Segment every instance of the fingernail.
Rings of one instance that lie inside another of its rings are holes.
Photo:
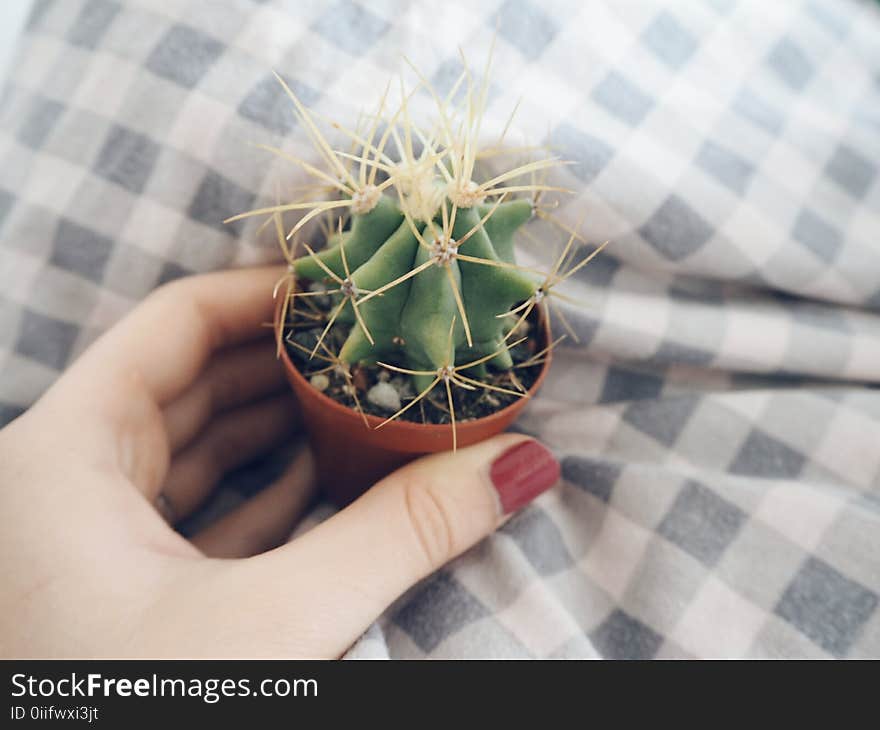
[[[499,496],[503,513],[508,514],[521,508],[554,485],[560,478],[560,465],[551,452],[538,441],[528,440],[513,446],[498,457],[490,466],[490,478]]]

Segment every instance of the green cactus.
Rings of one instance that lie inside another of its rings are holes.
[[[513,321],[500,316],[534,295],[538,287],[534,279],[519,270],[459,259],[464,257],[502,263],[511,257],[510,240],[515,229],[531,216],[532,206],[529,200],[517,200],[490,207],[481,217],[478,206],[457,210],[451,237],[445,239],[442,221],[408,221],[392,199],[384,196],[371,212],[355,215],[350,234],[316,255],[306,255],[292,261],[295,274],[314,281],[328,278],[328,270],[351,285],[341,297],[336,322],[352,326],[338,357],[348,364],[388,359],[412,370],[435,371],[447,364],[463,364],[497,352],[488,363],[503,369],[513,365],[504,344]],[[413,376],[420,391],[431,381],[430,376]],[[497,249],[489,232],[495,232],[500,242]],[[362,322],[357,321],[353,307],[358,307]],[[455,320],[451,344],[447,334]],[[489,219],[496,224],[487,230]]]
[[[399,107],[392,115],[385,115],[386,91],[367,131],[338,129],[353,143],[353,152],[337,151],[330,146],[311,115],[279,76],[299,121],[323,159],[324,167],[305,162],[279,149],[263,148],[300,166],[318,180],[314,188],[333,193],[323,199],[275,205],[234,216],[231,220],[252,216],[272,217],[289,267],[288,300],[321,294],[304,288],[303,281],[325,282],[332,301],[310,356],[331,362],[349,379],[354,364],[377,365],[411,378],[418,395],[391,418],[399,415],[439,385],[446,391],[452,411],[452,388],[482,388],[520,396],[522,391],[499,383],[497,375],[514,367],[510,351],[519,326],[548,294],[569,299],[552,290],[598,253],[601,247],[574,266],[570,266],[576,234],[571,234],[552,271],[543,273],[515,263],[514,235],[532,216],[550,217],[537,202],[545,191],[558,190],[535,177],[561,162],[555,158],[541,159],[514,168],[481,183],[474,180],[478,160],[493,151],[480,152],[479,141],[488,88],[486,77],[475,86],[467,68],[447,99],[443,99],[420,77],[435,101],[439,120],[430,128],[419,127],[410,119],[410,96],[402,91]],[[338,216],[338,226],[319,253],[304,242],[297,256],[298,234],[311,219]],[[456,113],[448,101],[467,80],[464,107]],[[306,212],[284,236],[283,213]],[[338,352],[331,351],[325,343],[334,330],[343,334]],[[393,142],[397,154],[386,151]],[[502,148],[503,132],[495,147]]]

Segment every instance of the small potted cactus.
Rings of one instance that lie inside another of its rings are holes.
[[[483,161],[512,151],[504,145],[505,128],[491,148],[480,147],[481,125],[488,95],[488,65],[481,81],[475,84],[467,68],[444,98],[421,76],[415,91],[402,92],[396,110],[385,113],[390,84],[364,127],[351,130],[332,124],[347,149],[333,148],[319,127],[317,115],[308,110],[281,77],[277,77],[321,160],[314,164],[272,147],[262,148],[299,166],[315,180],[306,200],[260,208],[229,218],[264,217],[273,227],[289,269],[275,288],[277,351],[299,401],[317,461],[319,477],[326,494],[340,506],[350,502],[383,475],[418,455],[469,445],[506,429],[543,381],[555,343],[550,330],[549,305],[553,297],[571,300],[555,288],[598,254],[602,246],[579,258],[580,238],[572,231],[549,272],[516,263],[515,236],[532,216],[551,217],[540,196],[558,189],[542,178],[551,167],[564,163],[554,157],[525,162],[479,181]],[[412,95],[422,89],[430,94],[437,115],[430,126],[419,125],[411,118]],[[315,218],[323,227],[323,249],[300,238]],[[284,214],[301,215],[288,229]]]

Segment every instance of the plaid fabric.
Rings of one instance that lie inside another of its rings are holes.
[[[401,599],[352,650],[351,655],[405,657],[532,656],[537,657],[880,656],[880,249],[880,6],[855,0],[639,2],[393,2],[283,2],[37,1],[0,110],[0,422],[12,418],[39,395],[71,358],[157,284],[183,274],[268,260],[276,255],[271,236],[256,237],[252,225],[222,226],[222,218],[274,197],[275,182],[301,183],[246,144],[279,141],[310,154],[269,70],[278,68],[312,109],[347,122],[373,102],[405,53],[440,86],[457,76],[459,43],[478,64],[499,28],[489,121],[500,128],[517,97],[524,95],[514,137],[534,142],[545,138],[578,163],[559,178],[578,191],[556,213],[590,238],[613,242],[571,287],[588,305],[569,314],[582,342],[561,348],[546,386],[518,426],[547,442],[563,460],[564,482],[475,549]],[[539,220],[530,232],[555,243],[559,233]],[[526,245],[525,258],[550,257]]]

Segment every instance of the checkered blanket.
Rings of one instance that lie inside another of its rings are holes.
[[[306,153],[308,146],[270,72],[277,67],[315,110],[349,122],[376,99],[404,53],[441,87],[459,73],[458,44],[479,64],[498,29],[489,119],[500,126],[518,97],[524,97],[511,134],[518,139],[549,142],[578,163],[560,177],[577,191],[555,212],[593,241],[613,242],[571,287],[589,306],[568,312],[581,341],[561,347],[546,385],[517,427],[541,437],[562,459],[564,482],[472,551],[404,596],[349,653],[353,656],[430,657],[845,657],[880,656],[880,61],[880,5],[855,0],[616,2],[338,0],[330,2],[39,0],[0,106],[0,424],[28,406],[83,347],[159,283],[187,273],[256,263],[275,257],[274,243],[248,226],[222,226],[222,219],[273,197],[279,169],[246,142],[279,142]],[[530,233],[555,242],[559,232],[537,220]]]

